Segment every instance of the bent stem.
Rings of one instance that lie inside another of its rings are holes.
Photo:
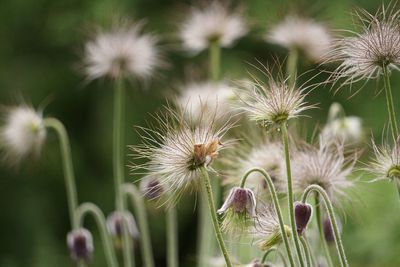
[[[201,169],[202,179],[204,184],[207,197],[208,204],[209,210],[211,216],[215,234],[222,253],[224,257],[227,267],[231,267],[233,266],[229,257],[229,256],[222,234],[218,220],[214,201],[213,194],[208,173],[204,166],[199,169]]]
[[[303,236],[300,237],[301,244],[302,244],[305,256],[307,265],[308,267],[312,267],[311,257],[310,252],[310,246],[309,248],[308,244]]]
[[[78,222],[76,218],[75,211],[78,205],[77,194],[72,160],[70,144],[68,134],[63,124],[58,120],[54,118],[47,118],[43,121],[46,128],[50,128],[55,130],[58,136],[60,144],[64,176],[67,193],[67,197],[69,212],[71,227],[75,230],[78,226]]]
[[[289,138],[286,124],[283,121],[280,128],[281,129],[282,141],[284,148],[285,159],[287,178],[287,186],[288,202],[288,206],[290,222],[293,237],[297,254],[301,267],[305,267],[302,253],[298,234],[295,221],[294,207],[293,192],[292,184],[291,169],[290,161],[289,146]]]
[[[124,130],[125,132],[124,124],[125,102],[125,97],[123,79],[121,78],[117,78],[114,90],[114,99],[113,138],[113,160],[114,182],[116,202],[116,208],[119,212],[124,213],[125,207],[121,191],[121,186],[124,182],[124,162],[123,158],[124,136]],[[132,239],[130,238],[126,224],[123,224],[122,231],[124,244],[123,249],[124,260],[125,266],[129,267],[134,266],[134,256],[132,244]]]
[[[276,248],[273,247],[273,248],[268,249],[264,254],[262,258],[260,263],[263,264],[266,262],[267,257],[270,253],[275,252],[278,254],[282,261],[284,267],[287,267],[287,264],[284,256],[282,252]]]
[[[126,183],[122,185],[122,191],[126,196],[131,198],[131,201],[136,213],[140,233],[141,243],[141,249],[143,261],[143,265],[146,267],[155,267],[154,260],[151,242],[149,227],[147,215],[145,208],[145,206],[142,195],[135,185]]]
[[[333,207],[328,195],[325,190],[321,187],[317,185],[311,185],[306,188],[306,189],[303,194],[302,198],[302,202],[305,203],[310,193],[314,191],[320,195],[324,201],[327,212],[332,226],[336,245],[340,260],[340,263],[342,267],[349,267],[348,262],[345,253],[338,226],[334,213]]]
[[[178,230],[177,232],[178,227],[177,222],[177,213],[176,209],[173,205],[172,207],[167,207],[166,213],[166,217],[167,239],[167,266],[170,267],[178,267]]]
[[[319,194],[317,193],[315,193],[315,205],[316,217],[318,228],[319,235],[320,241],[322,244],[327,261],[329,267],[333,267],[333,264],[329,249],[328,245],[324,237],[322,222],[322,217],[320,207],[320,203]]]
[[[296,83],[295,83],[297,75],[297,68],[298,54],[298,50],[295,48],[291,48],[289,51],[288,58],[286,64],[286,69],[288,78],[288,82],[289,88],[291,88],[295,87]]]
[[[279,203],[279,200],[272,180],[270,176],[264,169],[260,168],[252,168],[246,172],[241,181],[240,187],[243,188],[249,175],[253,172],[258,172],[262,174],[268,186],[270,194],[271,194],[273,203],[277,214],[281,233],[281,235],[283,239],[287,254],[290,264],[291,267],[294,267],[295,265],[292,254],[288,238],[286,234],[285,227],[281,210]]]
[[[100,209],[96,205],[92,203],[83,203],[77,208],[76,213],[76,217],[79,222],[78,223],[80,227],[83,227],[84,223],[85,216],[88,214],[92,214],[96,222],[101,235],[102,243],[104,248],[104,252],[107,260],[107,262],[110,267],[118,267],[118,263],[116,257],[113,247],[111,239],[107,231],[104,215]]]
[[[389,118],[390,122],[391,130],[393,138],[393,140],[395,143],[398,135],[398,130],[396,117],[393,99],[391,86],[389,77],[389,73],[387,67],[385,66],[383,67],[384,85],[385,91]]]

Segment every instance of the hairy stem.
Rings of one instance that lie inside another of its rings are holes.
[[[154,260],[152,249],[151,240],[147,215],[145,208],[145,206],[142,195],[135,185],[127,183],[122,185],[122,191],[127,196],[131,198],[131,201],[136,213],[140,235],[141,241],[141,247],[143,262],[143,266],[148,267],[155,267]]]
[[[209,177],[208,172],[205,168],[206,167],[202,167],[201,170],[203,181],[204,184],[207,197],[208,204],[209,210],[211,216],[215,234],[220,247],[220,249],[224,257],[227,267],[231,267],[233,266],[229,257],[229,256],[222,234],[220,226],[218,220],[215,206],[214,201],[213,194]]]
[[[107,231],[106,224],[104,216],[102,212],[95,204],[91,203],[83,203],[77,208],[76,212],[76,216],[80,227],[82,227],[84,223],[84,219],[87,214],[92,214],[96,222],[101,235],[102,242],[108,266],[113,267],[118,267],[118,263],[117,260],[110,236]]]
[[[329,267],[333,267],[333,264],[328,245],[324,237],[323,229],[322,214],[321,216],[320,202],[319,195],[317,192],[315,195],[315,208],[316,218],[318,229],[320,241],[324,250],[325,255]]]
[[[393,140],[395,143],[398,136],[397,118],[396,120],[396,117],[395,110],[392,93],[388,69],[386,66],[384,68],[383,66],[384,85],[386,96],[387,106],[389,119],[390,121],[390,125],[393,138]]]
[[[332,226],[336,245],[340,260],[340,263],[342,267],[349,267],[348,262],[346,257],[345,252],[341,238],[337,222],[334,214],[334,210],[331,202],[328,195],[325,190],[321,187],[317,185],[311,185],[306,188],[306,189],[303,194],[302,199],[302,203],[306,203],[307,198],[311,192],[315,191],[316,192],[321,196],[324,201],[327,212]]]
[[[282,252],[276,248],[275,247],[271,247],[273,248],[268,249],[264,254],[262,258],[260,263],[263,264],[265,263],[267,258],[270,253],[274,252],[280,256],[278,257],[280,257],[284,267],[288,267],[287,266],[286,260]]]
[[[170,267],[178,267],[178,236],[177,213],[176,209],[173,205],[172,207],[167,207],[166,213],[166,217],[167,239],[167,266]]]
[[[67,193],[67,197],[69,212],[71,226],[74,230],[79,226],[76,217],[75,212],[78,205],[77,194],[72,160],[71,151],[68,134],[63,124],[58,120],[54,118],[46,118],[44,121],[45,127],[50,128],[55,130],[59,138],[62,161],[63,167],[64,177]]]
[[[242,189],[244,187],[246,182],[249,175],[254,172],[258,172],[262,174],[268,186],[270,194],[271,194],[276,213],[278,217],[279,224],[282,238],[283,239],[287,254],[290,264],[291,267],[294,267],[295,265],[292,254],[289,242],[289,240],[286,234],[284,222],[280,206],[278,197],[272,180],[270,176],[264,169],[260,168],[252,168],[246,172],[241,181],[240,187],[241,185]]]
[[[311,262],[313,267],[317,267],[318,266],[316,262],[315,256],[311,246],[307,238],[308,237],[304,237],[304,240],[308,248],[310,257],[311,258]]]
[[[290,222],[292,233],[299,262],[301,267],[305,267],[304,262],[296,226],[294,210],[294,200],[292,184],[291,167],[290,162],[289,143],[289,139],[287,127],[284,121],[281,125],[280,130],[281,128],[282,142],[284,147],[285,163],[286,165],[287,183],[288,207],[289,213]]]
[[[286,64],[287,64],[286,67],[288,79],[288,84],[290,88],[291,88],[295,87],[296,83],[297,73],[297,68],[298,54],[298,50],[295,48],[291,48],[289,51],[288,58]]]
[[[308,267],[312,267],[311,257],[310,252],[310,246],[309,248],[308,244],[303,236],[300,237],[301,244],[302,244],[305,256],[307,265]]]

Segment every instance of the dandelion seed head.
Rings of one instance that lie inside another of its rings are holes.
[[[42,115],[30,107],[26,106],[20,106],[18,107],[13,107],[8,109],[5,116],[5,123],[0,129],[0,146],[4,152],[5,158],[9,159],[16,162],[32,153],[39,153],[46,137],[46,131],[43,120]]]
[[[219,45],[223,47],[229,47],[233,45],[235,41],[246,34],[248,30],[243,15],[238,11],[232,11],[225,5],[219,1],[213,1],[206,6],[202,7],[193,7],[192,10],[187,18],[183,23],[180,29],[180,34],[184,47],[190,51],[199,52],[209,47],[210,43],[214,42],[218,42]]]
[[[153,35],[141,33],[142,29],[143,23],[134,24],[129,25],[125,23],[114,27],[109,31],[99,31],[94,38],[86,43],[84,57],[84,66],[87,77],[92,80],[103,77],[119,78],[121,77],[128,78],[132,77],[145,79],[150,77],[156,67],[160,65],[160,56],[156,46],[157,38]]]

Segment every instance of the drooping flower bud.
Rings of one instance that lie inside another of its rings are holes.
[[[332,225],[330,220],[327,216],[323,221],[323,230],[325,239],[328,244],[335,242],[335,239]],[[337,226],[338,224],[339,231],[341,231],[341,226],[340,222],[336,217]]]
[[[301,235],[304,231],[306,229],[307,225],[310,220],[312,213],[312,207],[310,204],[306,203],[298,202],[298,201],[294,203],[295,215],[296,226],[298,234]]]
[[[140,183],[140,190],[144,197],[148,200],[155,200],[159,199],[164,191],[163,187],[158,178],[152,175],[148,175],[144,177],[143,178]]]
[[[110,214],[107,218],[107,227],[111,235],[117,238],[118,239],[122,237],[124,224],[126,224],[127,229],[130,236],[135,239],[135,240],[139,238],[139,231],[138,231],[136,223],[132,214],[128,212],[124,212],[114,211],[114,212]]]
[[[251,189],[238,187],[233,187],[230,192],[222,207],[217,211],[220,214],[224,214],[222,225],[222,229],[227,232],[234,232],[237,228],[242,229],[246,227],[248,219],[256,217],[256,202],[254,194]]]
[[[72,260],[76,262],[81,261],[89,262],[91,260],[94,249],[93,244],[93,239],[91,234],[88,230],[83,228],[79,228],[68,233],[67,238],[67,243],[70,254]]]

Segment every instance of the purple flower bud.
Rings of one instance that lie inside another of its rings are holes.
[[[245,266],[254,267],[272,267],[274,266],[268,263],[260,263],[260,261],[258,260],[256,260],[254,261],[248,265]]]
[[[159,180],[156,177],[149,175],[143,178],[140,183],[140,190],[146,199],[150,200],[154,200],[160,198],[160,197],[164,191],[162,185]]]
[[[298,234],[301,235],[304,231],[306,229],[307,225],[310,220],[312,213],[312,206],[306,203],[298,202],[298,201],[294,203],[296,225]]]
[[[241,213],[245,212],[252,218],[256,217],[256,202],[254,194],[251,189],[238,187],[233,187],[229,194],[222,207],[218,211],[218,213],[222,214],[226,212],[230,207],[234,213]]]
[[[327,216],[323,221],[323,230],[325,239],[327,242],[328,243],[333,243],[335,240],[333,229],[330,219]],[[340,222],[336,217],[337,226],[338,224],[339,231],[341,231],[341,226]]]
[[[127,226],[127,229],[130,236],[136,240],[139,238],[139,232],[135,221],[134,218],[131,213],[127,212],[121,213],[123,212],[116,211],[112,213],[107,217],[107,227],[112,236],[119,238],[122,236],[123,230],[123,226],[124,222]]]
[[[70,255],[73,261],[77,262],[82,260],[86,262],[88,262],[91,260],[93,251],[94,249],[93,245],[93,241],[91,233],[86,229],[82,228],[79,228],[68,233],[67,238],[67,242],[68,248],[70,252]]]

